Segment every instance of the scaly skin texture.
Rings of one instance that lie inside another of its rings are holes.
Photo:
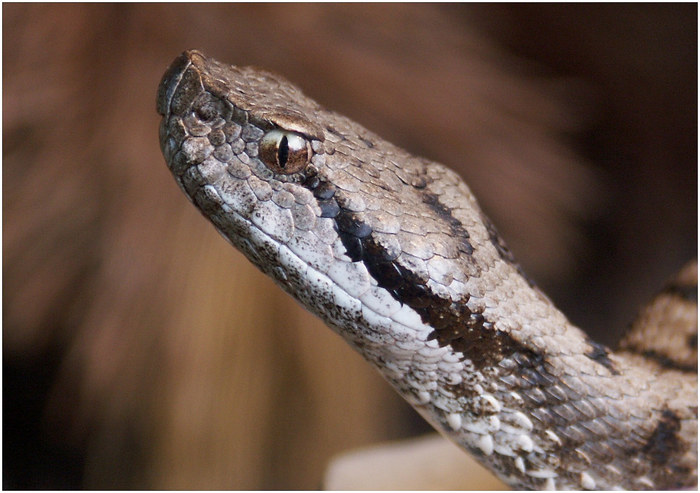
[[[627,351],[615,353],[593,341],[577,328],[528,280],[462,180],[447,167],[408,154],[346,118],[323,109],[284,79],[257,69],[223,65],[196,51],[185,52],[173,62],[159,86],[157,106],[162,117],[159,140],[169,167],[185,193],[225,237],[261,269],[356,348],[435,428],[470,452],[509,485],[517,488],[652,489],[695,487],[697,480],[697,367],[653,357],[630,336]],[[697,333],[697,312],[692,309],[684,324],[690,327],[685,344]],[[688,300],[697,287],[693,288],[670,290]]]

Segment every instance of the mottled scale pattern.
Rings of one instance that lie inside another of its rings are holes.
[[[641,341],[650,332],[665,332],[666,326],[681,325],[679,336],[686,348],[697,344],[697,268],[663,293],[662,297],[683,294],[687,304],[682,315],[669,308],[643,314],[617,353],[593,341],[568,321],[523,273],[491,222],[485,216],[465,183],[447,167],[408,154],[343,116],[325,110],[284,79],[261,70],[223,65],[196,51],[187,51],[173,62],[158,89],[157,110],[161,114],[160,141],[163,154],[180,187],[216,228],[257,266],[354,346],[435,428],[467,450],[512,487],[538,489],[634,489],[693,488],[697,482],[697,356],[689,353],[674,361],[665,342],[649,345]],[[260,155],[261,142],[275,129],[301,136],[308,145],[308,163],[300,170],[286,174],[273,172]]]

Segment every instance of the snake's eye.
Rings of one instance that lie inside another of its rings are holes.
[[[259,155],[264,164],[274,172],[280,174],[293,174],[303,169],[309,162],[311,155],[309,142],[302,135],[292,132],[280,130],[272,130],[265,134],[260,142],[259,149]]]

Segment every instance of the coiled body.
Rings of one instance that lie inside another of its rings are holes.
[[[666,348],[640,344],[637,335],[650,329],[646,321],[625,339],[626,350],[614,353],[591,340],[568,320],[527,278],[463,181],[447,167],[408,154],[342,116],[325,110],[286,81],[265,71],[223,65],[193,50],[179,56],[164,76],[158,96],[161,148],[174,176],[191,200],[232,244],[350,343],[437,429],[473,454],[506,482],[518,488],[651,489],[691,487],[697,483],[697,359],[691,355],[679,363],[667,357]],[[697,267],[692,265],[667,292],[692,305]],[[679,340],[687,348],[697,345],[697,313],[691,305],[689,319],[682,319]],[[651,324],[664,327],[668,314]]]

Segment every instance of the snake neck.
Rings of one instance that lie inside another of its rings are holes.
[[[161,115],[161,149],[180,186],[218,230],[254,263],[359,350],[415,408],[448,437],[472,453],[508,483],[519,488],[687,488],[696,483],[697,377],[635,353],[613,353],[575,328],[527,278],[463,181],[447,167],[408,154],[348,119],[323,109],[286,81],[263,71],[222,65],[196,52],[185,52],[169,69],[159,87],[158,108]]]

